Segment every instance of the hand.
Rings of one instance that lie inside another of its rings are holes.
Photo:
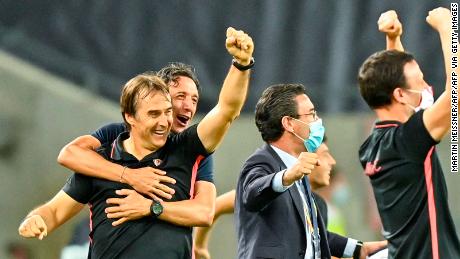
[[[210,253],[209,252],[207,248],[199,248],[195,246],[194,249],[195,258],[198,259],[211,259]]]
[[[41,240],[45,237],[47,236],[47,227],[43,219],[40,215],[34,215],[25,219],[21,224],[18,230],[19,234],[24,237],[30,238],[31,237],[35,237]]]
[[[451,25],[451,14],[449,10],[445,8],[441,7],[438,7],[438,8],[431,10],[426,18],[427,23],[431,25],[435,30],[439,31],[444,30],[449,30]]]
[[[150,205],[152,204],[152,200],[146,198],[141,195],[134,190],[125,189],[115,191],[117,195],[127,196],[123,198],[110,198],[106,200],[106,204],[113,205],[115,206],[106,207],[105,212],[107,214],[107,218],[112,219],[119,219],[112,223],[113,226],[117,226],[127,221],[134,220],[150,215]]]
[[[254,44],[252,38],[247,34],[243,31],[239,30],[238,31],[231,27],[228,27],[226,34],[227,38],[226,39],[226,46],[228,53],[234,57],[239,64],[243,65],[247,65],[250,63],[252,55],[254,48]]]
[[[402,25],[398,18],[397,14],[394,10],[390,10],[381,14],[378,21],[378,25],[379,31],[383,32],[384,33],[391,39],[393,39],[402,35],[403,30]]]
[[[171,199],[175,191],[171,188],[162,183],[174,184],[177,182],[173,178],[166,176],[166,172],[161,170],[150,167],[145,167],[136,169],[126,168],[123,176],[123,180],[124,180],[138,192],[146,195],[154,199],[158,200],[167,199]]]
[[[318,163],[318,155],[315,153],[306,152],[302,152],[299,156],[297,161],[294,165],[294,166],[287,170],[285,172],[283,176],[283,184],[284,186],[288,186],[307,175],[309,175],[314,168]]]
[[[384,241],[378,241],[368,242],[364,242],[360,253],[360,259],[366,259],[367,256],[371,254],[375,253],[387,247],[387,242],[386,240]]]

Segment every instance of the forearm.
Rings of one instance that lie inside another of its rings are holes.
[[[190,200],[185,200],[173,202],[162,202],[163,206],[163,213],[158,217],[161,219],[177,225],[188,226],[210,226],[213,221],[215,209],[216,190],[213,183],[202,181],[195,182],[195,191],[194,198]]]
[[[450,97],[451,83],[451,78],[453,71],[458,77],[459,71],[459,67],[457,66],[456,68],[452,68],[451,63],[451,62],[454,57],[458,60],[458,51],[457,53],[453,53],[451,49],[451,45],[454,44],[452,36],[452,31],[450,28],[446,27],[439,30],[439,35],[441,43],[444,61],[446,76],[446,91]]]
[[[223,84],[219,97],[219,100],[217,106],[220,116],[224,117],[228,122],[232,122],[234,119],[238,117],[246,99],[249,83],[250,74],[250,70],[242,71],[239,70],[232,65]]]
[[[262,210],[270,204],[280,195],[284,192],[276,192],[272,187],[272,181],[274,177],[273,175],[259,175],[251,177],[253,179],[243,179],[243,184],[242,203],[247,210],[251,212],[258,212]]]
[[[76,172],[89,176],[105,179],[112,181],[120,181],[123,170],[123,166],[109,162],[93,150],[88,149],[75,145],[68,145],[62,149],[58,157],[58,161],[61,165],[70,169]]]
[[[82,210],[85,205],[77,202],[68,195],[63,191],[61,190],[53,199],[31,211],[26,217],[26,219],[34,215],[38,215],[42,217],[47,227],[47,232],[49,233],[63,224],[72,217]]]
[[[207,249],[211,232],[214,225],[219,217],[225,214],[233,213],[234,209],[235,197],[236,191],[232,190],[228,192],[221,195],[216,198],[216,207],[214,215],[214,219],[210,227],[196,227],[195,232],[194,243],[196,248]]]
[[[399,36],[392,38],[387,35],[386,38],[386,49],[389,50],[393,50],[404,51],[404,48],[401,41],[401,37]]]
[[[163,213],[159,217],[159,219],[178,225],[183,226],[195,226],[206,227],[211,225],[213,221],[214,211],[214,205],[211,206],[195,202],[192,200],[183,200],[185,201],[169,202],[163,202]]]
[[[194,241],[195,247],[200,248],[205,248],[207,249],[209,242],[210,234],[212,230],[212,226],[208,227],[197,227],[195,228]],[[214,225],[214,221],[213,224],[211,225]]]
[[[215,212],[214,221],[220,216],[225,214],[229,214],[234,212],[234,207],[236,191],[232,190],[228,192],[221,195],[216,198],[216,207]]]

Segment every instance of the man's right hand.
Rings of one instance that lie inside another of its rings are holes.
[[[122,181],[125,182],[131,186],[138,192],[148,196],[154,199],[160,200],[165,199],[171,199],[175,191],[171,188],[164,184],[166,183],[175,184],[176,180],[166,175],[164,171],[150,167],[145,167],[136,169],[126,168],[124,173],[122,177]]]
[[[30,238],[33,237],[37,238],[41,240],[45,237],[47,236],[47,226],[44,221],[42,217],[39,215],[32,215],[24,220],[21,224],[18,230],[19,234],[24,237]]]
[[[394,10],[390,10],[381,14],[378,21],[378,25],[379,31],[383,32],[384,33],[391,39],[395,39],[397,37],[401,36],[403,31],[402,25],[398,18],[397,14]]]
[[[309,175],[318,163],[318,155],[315,153],[306,152],[302,152],[299,156],[297,161],[294,165],[294,166],[286,170],[284,174],[282,179],[283,183],[284,186],[288,186],[292,184],[296,181],[302,178],[307,175]]]

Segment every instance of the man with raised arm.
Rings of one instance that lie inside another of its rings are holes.
[[[130,215],[130,221],[120,222],[124,217],[114,216],[121,225],[114,227],[115,220],[106,217],[105,213],[114,213],[107,204],[120,204],[123,199],[127,204],[135,191],[128,185],[119,181],[109,181],[77,174],[72,175],[64,187],[52,200],[29,213],[19,228],[19,233],[26,237],[36,237],[41,239],[79,211],[88,203],[92,211],[92,223],[90,251],[90,257],[99,258],[149,258],[156,256],[163,258],[191,258],[191,228],[183,226],[209,225],[214,211],[214,199],[198,201],[209,205],[210,209],[207,217],[198,216],[193,200],[189,200],[192,186],[192,168],[196,160],[206,156],[217,148],[234,119],[239,115],[247,94],[250,73],[247,69],[252,65],[253,42],[251,38],[243,32],[228,28],[226,46],[228,51],[235,59],[221,90],[218,103],[212,111],[207,114],[199,124],[191,127],[179,134],[169,135],[173,120],[172,105],[166,84],[159,78],[150,74],[138,75],[126,83],[120,101],[123,118],[129,130],[123,133],[110,145],[103,145],[98,151],[104,158],[122,165],[124,169],[150,166],[166,172],[172,178],[176,180],[176,184],[169,187],[175,189],[171,202],[152,200],[145,198],[143,203],[138,203],[136,215]]]
[[[400,38],[403,29],[394,11],[383,13],[379,21],[379,29],[387,34],[387,50],[378,52],[372,55],[364,62],[359,71],[358,81],[362,97],[374,111],[378,119],[371,134],[361,146],[359,153],[361,163],[371,182],[383,226],[383,233],[388,242],[388,258],[434,258],[460,258],[460,244],[448,206],[446,184],[435,146],[448,132],[450,127],[451,85],[451,76],[459,74],[459,68],[451,69],[450,59],[457,54],[451,53],[451,14],[446,8],[438,8],[429,12],[426,20],[431,27],[438,32],[442,44],[446,74],[446,83],[445,90],[433,104],[433,89],[424,81],[423,74],[413,56],[403,50]]]

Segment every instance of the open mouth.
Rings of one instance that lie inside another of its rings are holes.
[[[183,115],[178,115],[176,116],[179,122],[184,125],[188,125],[186,124],[189,122],[190,118],[189,116]]]

